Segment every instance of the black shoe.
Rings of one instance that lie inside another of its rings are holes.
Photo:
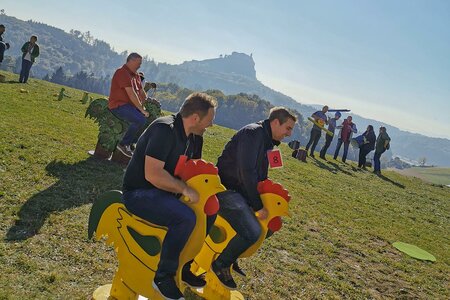
[[[242,270],[238,264],[238,262],[237,261],[232,264],[232,270],[242,277],[246,277],[246,275],[244,271]]]
[[[326,161],[327,160],[325,156],[319,156],[320,158]]]
[[[309,156],[313,158],[315,158],[314,154],[310,153],[310,155]]]
[[[236,290],[237,286],[231,274],[229,266],[228,268],[220,268],[216,266],[215,262],[214,261],[211,267],[212,270],[218,278],[222,285],[231,290]]]
[[[176,285],[175,281],[172,277],[168,277],[161,280],[159,280],[155,279],[152,283],[152,287],[163,296],[164,299],[169,300],[183,300],[185,299],[183,295]]]
[[[184,283],[188,286],[192,288],[202,288],[206,285],[206,281],[201,277],[203,276],[197,276],[194,274],[188,269],[183,268],[182,273],[182,282]]]

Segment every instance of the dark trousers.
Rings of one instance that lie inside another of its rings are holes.
[[[193,211],[185,204],[171,193],[157,189],[137,189],[139,190],[129,191],[124,193],[123,198],[126,208],[132,213],[152,223],[162,226],[166,226],[168,230],[163,242],[160,257],[160,261],[155,276],[156,279],[161,279],[169,276],[174,277],[179,264],[179,256],[194,228],[196,223],[196,217]]]
[[[381,152],[379,152],[375,151],[374,156],[374,171],[379,172],[377,171],[381,171],[381,166],[380,159],[381,155],[386,151],[384,150]]]
[[[321,130],[314,129],[314,126],[312,130],[311,129],[310,139],[306,146],[306,150],[308,150],[310,147],[311,145],[311,149],[310,154],[313,155],[314,153],[315,147],[316,147],[321,136]]]
[[[0,42],[0,64],[3,61],[4,57],[4,53],[6,50],[6,43],[2,42]]]
[[[350,141],[343,141],[343,140],[339,138],[337,143],[336,148],[334,155],[334,159],[337,159],[337,157],[339,153],[340,149],[342,145],[343,143],[344,145],[344,152],[342,157],[342,161],[345,162],[347,157]]]
[[[215,262],[219,268],[227,268],[238,259],[238,257],[256,242],[260,237],[262,230],[253,210],[247,203],[246,199],[239,193],[232,191],[225,191],[217,195],[220,204],[219,215],[229,222],[232,228],[236,231],[236,235],[232,238],[227,246],[221,254],[220,254]]]
[[[329,147],[330,146],[333,139],[333,136],[331,136],[327,134],[326,133],[325,139],[325,143],[320,152],[320,156],[324,158]]]
[[[127,130],[120,143],[122,145],[130,145],[136,142],[139,137],[138,134],[141,129],[145,126],[146,122],[146,118],[134,105],[130,104],[126,104],[118,107],[114,109],[111,109],[111,112],[119,118],[126,121],[130,124]]]
[[[30,71],[31,68],[33,63],[31,61],[24,59],[22,59],[22,66],[19,79],[19,82],[24,83],[26,83],[28,79]]]
[[[364,145],[360,148],[359,155],[358,167],[365,167],[366,161],[366,157],[368,153],[372,151],[372,150]]]

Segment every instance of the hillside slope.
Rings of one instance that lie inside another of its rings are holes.
[[[0,13],[0,22],[6,25],[7,29],[4,35],[5,41],[11,42],[11,49],[5,53],[6,57],[2,68],[18,73],[20,69],[20,47],[33,34],[37,34],[39,38],[38,42],[41,46],[41,54],[31,71],[33,76],[42,78],[55,72],[57,68],[62,67],[66,75],[73,75],[81,71],[101,78],[102,87],[89,91],[105,93],[109,92],[109,79],[116,68],[124,63],[127,52],[117,53],[107,42],[96,39],[88,32],[82,33],[76,30],[72,30],[68,33],[52,26],[34,21],[25,21]],[[243,53],[233,52],[231,54],[209,59],[188,61],[175,65],[164,63],[158,63],[145,56],[140,70],[144,71],[148,80],[163,83],[175,83],[183,87],[196,90],[218,89],[228,95],[243,93],[255,94],[274,105],[282,105],[298,111],[306,117],[316,110],[313,106],[299,103],[309,101],[309,99],[294,99],[265,85],[257,79],[256,66],[252,56]],[[401,130],[393,126],[352,114],[361,132],[370,124],[376,126],[385,125],[392,139],[391,146],[392,153],[416,161],[422,157],[426,157],[429,164],[450,167],[450,139],[434,138]],[[330,153],[335,148],[330,146]],[[325,142],[323,137],[320,145]],[[63,81],[54,81],[59,83]]]
[[[248,279],[238,279],[239,288],[248,299],[360,299],[364,298],[443,299],[450,297],[448,286],[450,270],[449,239],[450,189],[388,172],[381,178],[368,172],[358,171],[353,163],[348,164],[332,161],[327,163],[308,159],[308,163],[300,163],[289,156],[289,150],[284,143],[281,148],[285,167],[269,173],[273,179],[282,183],[292,194],[291,208],[292,218],[286,219],[281,230],[265,242],[263,247],[253,258],[242,260],[241,264],[248,274]],[[92,120],[83,118],[86,106],[79,103],[83,92],[69,88],[65,92],[72,97],[57,102],[53,94],[60,90],[60,86],[32,79],[29,84],[0,83],[0,277],[0,299],[87,299],[97,286],[110,282],[116,267],[114,251],[102,243],[87,240],[87,222],[92,201],[105,191],[120,188],[124,169],[112,163],[93,160],[86,152],[95,146],[98,129]],[[223,147],[234,131],[215,125],[205,136],[204,159],[215,162]],[[414,244],[427,250],[436,256],[437,262],[433,263],[418,261],[396,251],[390,244],[396,240]],[[13,80],[13,74],[7,73],[7,80]],[[186,299],[198,299],[191,295]],[[21,87],[29,93],[20,92]]]

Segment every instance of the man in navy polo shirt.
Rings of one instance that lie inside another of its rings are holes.
[[[175,167],[181,155],[185,155],[190,159],[201,159],[203,140],[202,136],[206,129],[212,125],[215,114],[216,100],[212,97],[203,93],[193,93],[187,97],[180,110],[177,114],[156,119],[145,131],[138,140],[135,151],[130,161],[124,176],[123,185],[123,198],[125,205],[130,212],[148,221],[168,228],[162,247],[159,263],[152,286],[163,295],[165,299],[185,299],[176,284],[174,277],[178,268],[179,256],[195,226],[196,220],[194,212],[175,195],[180,194],[186,196],[190,202],[195,203],[199,201],[199,194],[184,182],[174,177]],[[207,284],[203,279],[192,274],[188,265],[183,267],[182,274],[182,281],[191,287],[200,288]]]

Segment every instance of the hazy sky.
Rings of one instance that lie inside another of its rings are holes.
[[[180,63],[186,60],[212,58],[235,51],[252,54],[256,64],[257,77],[265,84],[292,97],[302,103],[327,104],[331,107],[348,108],[359,115],[379,120],[406,130],[433,136],[450,138],[450,1],[394,1],[360,1],[215,1],[211,0],[171,1],[135,1],[123,4],[127,1],[81,0],[68,2],[59,0],[1,0],[0,7],[6,14],[26,20],[32,19],[66,30],[74,29],[91,32],[94,37],[108,42],[118,51],[128,50],[136,51],[153,58],[158,62]]]

